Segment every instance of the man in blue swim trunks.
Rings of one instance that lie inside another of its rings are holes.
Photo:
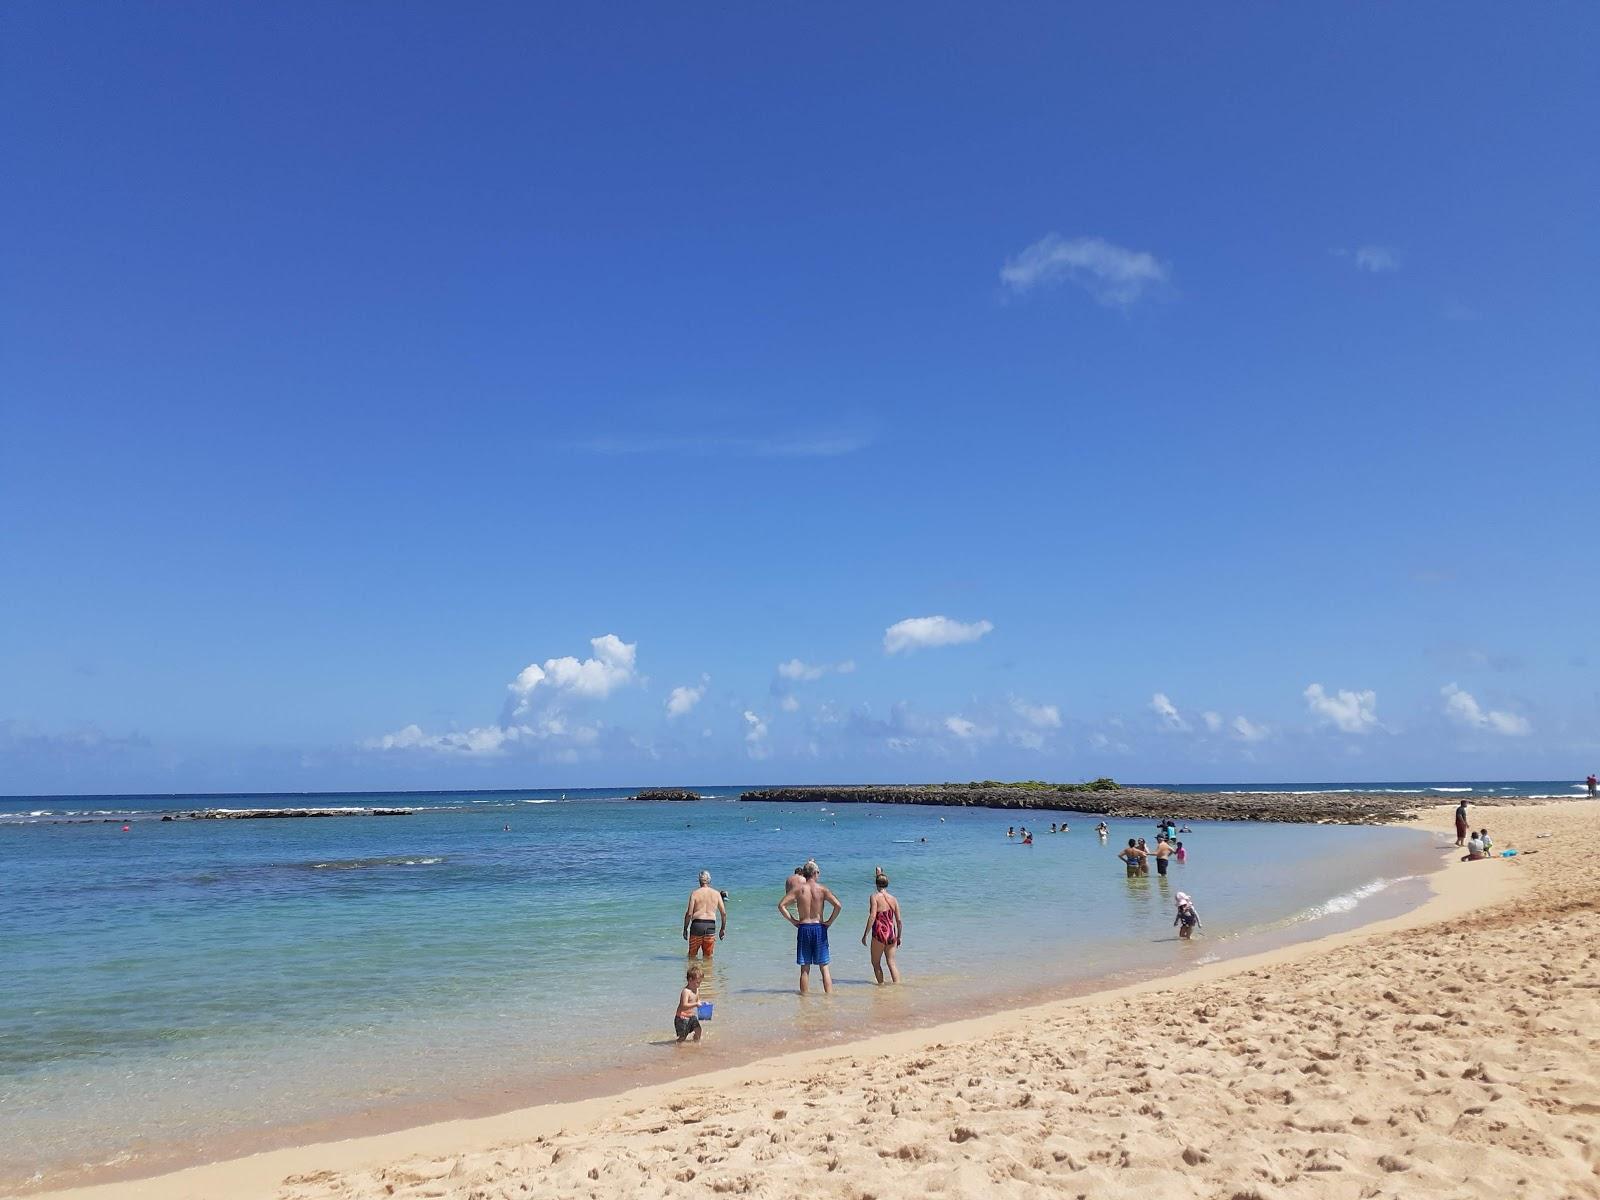
[[[827,930],[840,913],[842,907],[833,893],[817,881],[818,868],[814,862],[808,861],[801,870],[801,881],[791,884],[778,906],[779,913],[797,929],[796,960],[799,969],[799,990],[802,995],[808,994],[810,970],[814,964],[819,967],[825,993],[831,994],[832,988]],[[832,904],[833,912],[824,919],[824,907]]]

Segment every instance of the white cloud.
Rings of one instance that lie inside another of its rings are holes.
[[[987,619],[967,624],[940,615],[910,618],[898,622],[886,629],[883,642],[886,653],[893,654],[924,648],[959,644],[977,641],[995,628]]]
[[[780,706],[783,711],[791,713],[799,711],[801,704],[797,696],[789,694],[783,697],[780,702]]]
[[[855,670],[854,660],[846,660],[837,664],[808,664],[796,657],[778,665],[777,672],[783,678],[796,681],[815,681],[830,673],[849,674]]]
[[[1325,723],[1331,724],[1346,733],[1367,733],[1378,726],[1375,711],[1376,695],[1372,690],[1355,691],[1341,690],[1329,695],[1320,683],[1312,683],[1303,691],[1309,710]]]
[[[635,676],[636,644],[625,643],[613,633],[590,639],[594,656],[581,661],[572,656],[550,659],[544,663],[545,678],[552,687],[590,698],[603,698],[612,691],[632,681]]]
[[[1149,706],[1162,720],[1166,728],[1177,731],[1188,731],[1189,724],[1164,693],[1158,692],[1153,695]]]
[[[752,711],[746,709],[742,715],[748,726],[744,739],[747,745],[747,751],[752,758],[762,759],[770,756],[770,748],[767,744],[768,728],[763,719]]]
[[[994,737],[997,731],[994,727],[980,725],[966,718],[956,715],[944,718],[943,726],[947,732],[964,741],[987,740]]]
[[[1059,707],[1046,704],[1034,705],[1014,696],[1011,701],[1011,707],[1016,714],[1029,724],[1039,728],[1059,728],[1062,724]]]
[[[1269,734],[1269,729],[1265,726],[1256,724],[1241,715],[1235,717],[1231,723],[1231,727],[1235,736],[1240,740],[1253,743],[1265,739]]]
[[[1001,283],[1018,295],[1037,287],[1068,279],[1086,289],[1101,305],[1123,308],[1136,302],[1148,288],[1168,281],[1168,267],[1149,253],[1127,249],[1097,237],[1064,238],[1052,232],[1006,262],[1000,272]]]
[[[1213,733],[1218,732],[1222,729],[1224,722],[1224,718],[1218,713],[1214,711],[1207,711],[1202,713],[1202,719],[1208,731]]]
[[[678,686],[673,689],[666,702],[666,713],[669,719],[680,717],[689,713],[703,699],[706,689],[705,682],[697,686]]]
[[[1452,719],[1465,726],[1483,729],[1505,736],[1525,736],[1533,731],[1527,719],[1516,714],[1501,710],[1484,710],[1472,695],[1451,682],[1440,690],[1445,699],[1445,711]]]
[[[520,745],[554,744],[562,747],[561,754],[575,754],[577,748],[592,746],[599,738],[599,727],[587,725],[572,726],[560,713],[546,713],[534,724],[491,725],[464,730],[430,734],[414,723],[395,732],[362,742],[363,749],[384,751],[414,751],[475,757],[497,757]]]
[[[1358,269],[1373,273],[1382,273],[1396,271],[1400,264],[1394,252],[1386,247],[1375,245],[1368,245],[1357,248],[1353,256],[1354,262]]]

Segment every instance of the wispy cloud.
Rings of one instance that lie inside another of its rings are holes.
[[[1500,710],[1485,710],[1471,694],[1463,690],[1456,683],[1449,683],[1440,690],[1444,697],[1446,714],[1458,723],[1468,727],[1486,730],[1504,736],[1525,736],[1532,732],[1532,725],[1526,718],[1511,712]]]
[[[817,681],[829,673],[846,674],[854,672],[856,665],[853,660],[846,660],[836,664],[809,664],[797,658],[778,664],[777,673],[781,678],[793,681]]]
[[[883,640],[885,653],[892,654],[914,651],[918,649],[968,643],[978,640],[993,630],[994,626],[987,620],[965,623],[940,615],[910,618],[898,622],[886,629]]]
[[[1150,709],[1158,715],[1164,728],[1176,731],[1187,731],[1190,725],[1165,693],[1158,692],[1153,695],[1149,705]]]
[[[777,458],[816,458],[844,456],[862,451],[872,444],[872,437],[855,429],[758,435],[699,433],[662,435],[656,434],[632,434],[610,435],[582,440],[569,444],[576,451],[612,456],[658,455],[667,456]]]
[[[1069,281],[1083,287],[1100,304],[1111,307],[1126,307],[1138,301],[1149,290],[1169,282],[1169,268],[1149,252],[1132,250],[1091,235],[1068,239],[1052,232],[1006,261],[1000,272],[1001,283],[1014,294],[1024,294],[1036,288]]]
[[[1335,256],[1350,261],[1357,270],[1375,274],[1394,272],[1400,268],[1400,261],[1394,249],[1385,246],[1369,244],[1352,249],[1340,247],[1330,251]]]

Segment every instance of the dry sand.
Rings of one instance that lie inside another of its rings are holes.
[[[886,1200],[926,1196],[1267,1200],[1274,1197],[1600,1197],[1600,859],[1600,804],[1577,802],[1475,813],[1519,858],[1448,866],[1435,877],[1436,896],[1415,913],[1353,932],[1131,988],[754,1064],[611,1098],[254,1156],[149,1180],[55,1193],[61,1200],[234,1200],[522,1199],[529,1197],[700,1197],[708,1194]],[[1449,808],[1420,818],[1451,844]]]

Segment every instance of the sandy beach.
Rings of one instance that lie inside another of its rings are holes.
[[[66,1200],[249,1198],[284,1200],[742,1195],[863,1199],[929,1195],[1203,1198],[1486,1196],[1600,1196],[1600,870],[1592,849],[1600,803],[1476,809],[1473,818],[1519,857],[1459,864],[1448,806],[1420,816],[1451,862],[1433,877],[1436,896],[1415,912],[1355,931],[1137,986],[761,1062],[608,1098],[252,1156],[148,1179],[44,1194]]]

